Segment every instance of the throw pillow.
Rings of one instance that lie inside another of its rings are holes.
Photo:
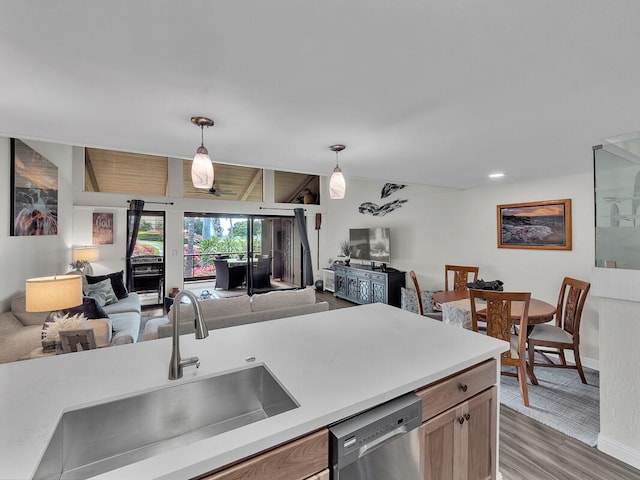
[[[63,310],[63,313],[71,315],[74,315],[78,313],[82,313],[87,319],[99,319],[108,318],[108,314],[104,311],[101,305],[93,297],[85,296],[83,299],[83,303],[75,307]]]
[[[111,283],[114,292],[118,299],[122,299],[128,297],[128,291],[124,283],[124,272],[122,269],[121,271],[104,275],[96,276],[86,275],[86,279],[88,284],[93,284],[109,279]]]
[[[118,298],[115,294],[109,279],[105,279],[97,283],[90,284],[83,286],[84,294],[95,299],[98,305],[103,306],[118,302]]]

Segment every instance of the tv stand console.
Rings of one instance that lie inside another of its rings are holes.
[[[401,303],[401,288],[405,286],[405,272],[394,269],[388,269],[384,271],[377,269],[373,270],[370,266],[350,266],[335,264],[334,269],[335,287],[334,296],[359,304],[383,303],[398,307]]]

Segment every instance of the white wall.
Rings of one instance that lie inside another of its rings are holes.
[[[0,277],[0,305],[3,311],[9,308],[11,298],[16,292],[24,291],[26,279],[63,273],[67,271],[71,258],[72,221],[71,217],[73,193],[71,186],[71,164],[72,148],[68,146],[23,140],[28,145],[58,167],[58,235],[10,237],[10,229],[11,175],[10,142],[9,138],[0,138],[0,165],[3,172],[0,176],[0,190],[3,196],[0,211],[0,256],[3,273]]]
[[[347,194],[344,200],[333,200],[326,203],[325,228],[327,233],[321,257],[337,256],[339,241],[347,238],[349,228],[380,226],[391,226],[391,266],[406,271],[413,269],[417,273],[422,289],[442,289],[444,285],[444,264],[479,265],[481,278],[488,280],[501,279],[507,290],[531,291],[533,296],[555,305],[563,277],[568,276],[589,280],[594,260],[593,181],[591,173],[585,174],[547,179],[543,181],[503,185],[498,182],[490,187],[462,191],[419,186],[408,186],[385,199],[379,199],[383,183],[347,178]],[[569,251],[497,249],[496,205],[501,204],[560,199],[572,198],[573,224],[573,249]],[[598,350],[598,317],[594,298],[588,298],[583,315],[581,344],[585,365],[597,368]],[[369,201],[379,205],[396,199],[409,199],[402,207],[382,217],[359,214],[358,207],[362,202]]]
[[[349,228],[383,226],[391,227],[391,266],[403,270],[416,270],[423,289],[443,288],[444,263],[474,264],[480,266],[480,277],[486,280],[501,279],[507,289],[531,291],[535,297],[555,304],[563,275],[588,279],[594,262],[593,183],[591,173],[535,182],[495,186],[464,191],[418,186],[408,186],[385,199],[379,198],[383,183],[348,178],[347,196],[342,200],[328,200],[326,178],[322,178],[323,206],[307,205],[308,230],[316,279],[321,278],[320,268],[327,265],[327,259],[337,257],[339,241],[347,239]],[[91,218],[94,211],[114,212],[114,245],[100,247],[100,260],[93,265],[97,274],[124,268],[127,200],[140,196],[101,194],[82,191],[82,148],[35,142],[26,142],[59,167],[59,235],[44,237],[9,237],[9,193],[0,220],[5,232],[0,241],[4,269],[12,274],[1,277],[2,300],[5,309],[12,294],[24,289],[24,280],[29,277],[66,272],[71,256],[70,246],[91,244]],[[564,251],[497,249],[496,244],[496,205],[501,204],[571,197],[573,204],[573,251]],[[174,206],[147,204],[147,208],[166,211],[167,287],[182,286],[182,215],[184,211],[238,213],[291,214],[285,211],[260,210],[259,207],[293,207],[266,200],[264,204],[180,198],[181,160],[170,159],[170,189],[168,197],[142,197],[144,201],[174,202]],[[583,317],[582,350],[586,365],[597,367],[598,351],[598,320],[594,301],[589,297]],[[396,199],[409,200],[400,209],[381,217],[360,214],[357,207],[366,200],[380,205]],[[0,137],[0,160],[8,173],[0,179],[5,192],[9,192],[9,140]],[[320,266],[315,251],[318,235],[314,228],[314,216],[317,211],[323,214],[320,236]]]

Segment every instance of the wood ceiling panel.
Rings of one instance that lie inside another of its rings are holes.
[[[191,163],[190,159],[183,162],[183,196],[190,198],[202,198],[226,200],[260,202],[263,200],[262,169],[231,165],[214,163],[214,187],[215,193],[205,190],[193,188],[190,175]]]
[[[168,167],[168,157],[162,157],[99,149],[87,148],[85,152],[85,191],[90,191],[108,193],[137,194],[157,195],[161,196],[166,195],[167,189]]]
[[[306,187],[318,200],[319,184],[319,177],[316,175],[311,175],[289,172],[279,171],[275,171],[275,184],[274,188],[275,196],[275,201],[279,203],[299,203],[298,200],[304,194]]]

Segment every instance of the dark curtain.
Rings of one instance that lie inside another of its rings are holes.
[[[303,248],[303,265],[302,286],[306,286],[313,285],[313,271],[311,254],[309,241],[308,239],[306,225],[306,219],[304,213],[304,209],[300,208],[294,208],[294,217],[300,236],[301,241]]]
[[[127,281],[128,291],[134,291],[131,258],[132,257],[137,240],[140,223],[145,203],[143,200],[134,200],[136,199],[130,201],[128,214],[127,245],[126,259]]]

